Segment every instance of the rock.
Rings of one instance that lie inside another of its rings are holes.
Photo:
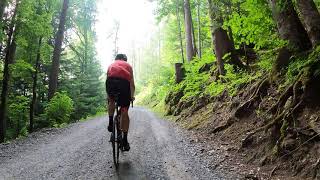
[[[228,147],[227,146],[226,151],[233,151],[238,150],[234,147]]]
[[[211,150],[208,152],[211,157],[215,152],[215,150]]]

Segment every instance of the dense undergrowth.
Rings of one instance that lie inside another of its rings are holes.
[[[252,82],[260,78],[272,69],[272,61],[269,59],[275,59],[274,51],[266,51],[259,54],[259,58],[255,64],[252,64],[251,70],[242,70],[238,71],[234,69],[232,65],[226,64],[226,76],[220,76],[219,80],[215,80],[214,74],[216,70],[215,61],[215,57],[210,53],[205,54],[202,58],[196,58],[190,63],[185,64],[184,68],[186,72],[184,80],[180,83],[175,83],[174,78],[174,74],[173,63],[170,70],[164,69],[165,72],[159,72],[166,75],[159,79],[157,76],[150,78],[145,87],[140,87],[140,92],[137,97],[137,103],[140,104],[155,107],[159,106],[163,108],[164,107],[165,99],[169,93],[175,94],[182,92],[181,100],[188,100],[195,97],[206,96],[214,97],[221,95],[222,92],[226,90],[230,96],[235,96],[243,86]]]

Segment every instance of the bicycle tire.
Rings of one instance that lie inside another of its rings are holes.
[[[117,157],[117,163],[119,166],[119,160],[120,152],[121,144],[120,144],[122,140],[122,137],[120,133],[120,138],[119,137],[119,132],[121,133],[122,132],[118,130],[120,129],[119,125],[120,127],[120,115],[117,115],[117,129],[116,127],[117,131],[116,129],[117,133],[117,145],[116,149]]]
[[[113,123],[112,136],[112,140],[113,156],[114,164],[117,168],[118,164],[118,160],[116,156],[117,151],[116,148],[116,132],[117,134],[116,129],[117,129],[116,126],[116,122]]]

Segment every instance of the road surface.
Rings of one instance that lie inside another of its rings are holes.
[[[130,180],[157,179],[181,179],[185,180],[198,179],[237,179],[230,174],[222,174],[209,169],[204,161],[194,155],[190,148],[190,142],[185,140],[188,135],[175,130],[178,128],[168,121],[162,120],[149,111],[143,108],[132,108],[130,112],[131,121],[129,135],[129,141],[131,145],[131,150],[120,155],[120,166],[117,172],[113,166],[112,149],[109,139],[110,134],[107,131],[107,117],[101,117],[83,122],[72,124],[65,128],[59,129],[49,129],[40,131],[29,135],[28,137],[14,141],[9,144],[4,144],[0,145],[0,179],[126,179]]]

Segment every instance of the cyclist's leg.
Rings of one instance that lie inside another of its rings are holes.
[[[124,145],[124,149],[128,151],[130,148],[127,138],[128,133],[129,129],[129,118],[128,111],[130,104],[130,84],[129,82],[124,80],[125,81],[121,82],[121,93],[119,101],[120,101],[121,111],[120,127],[124,135],[123,138]]]
[[[113,97],[109,97],[108,95],[108,111],[109,117],[112,121],[114,115],[115,109],[115,101]]]
[[[120,126],[121,130],[123,133],[123,146],[125,151],[129,151],[130,150],[130,146],[128,142],[128,138],[129,124],[130,123],[128,113],[128,108],[130,107],[125,107],[121,108],[121,113]]]
[[[115,90],[114,81],[113,83],[112,79],[107,79],[106,82],[107,102],[108,100],[108,110],[109,120],[108,131],[111,132],[112,132],[113,123],[113,119],[115,110],[115,101],[113,96],[112,98],[112,93],[113,95]]]
[[[128,112],[128,108],[130,107],[125,107],[121,108],[121,122],[120,127],[121,125],[121,130],[125,133],[127,133],[129,130],[129,124],[130,122]]]

